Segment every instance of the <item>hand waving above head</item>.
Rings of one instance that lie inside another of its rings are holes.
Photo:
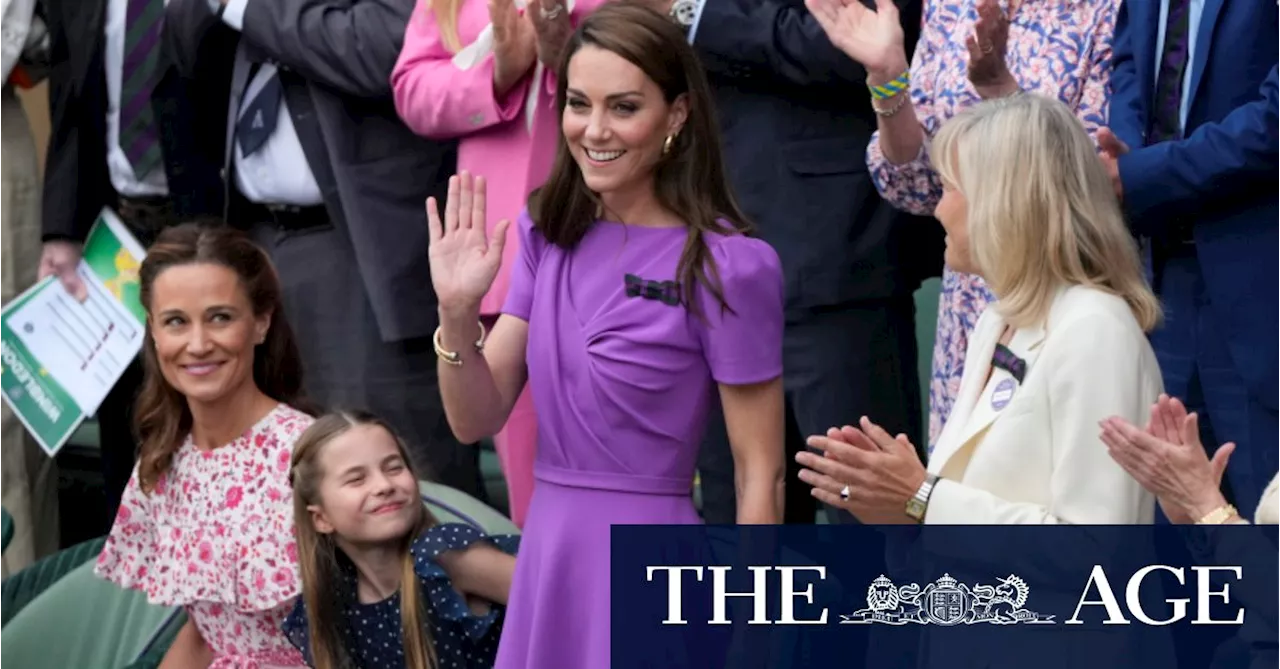
[[[805,5],[821,26],[834,46],[865,67],[872,83],[880,83],[898,77],[907,67],[903,33],[897,8],[892,0],[876,0],[876,10],[869,9],[858,0],[806,0]]]
[[[494,281],[501,263],[509,220],[503,220],[496,226],[491,237],[486,236],[486,208],[485,179],[464,172],[449,179],[447,200],[442,220],[435,198],[428,198],[426,206],[429,225],[429,262],[433,284],[441,311],[464,312],[478,311],[480,302]]]

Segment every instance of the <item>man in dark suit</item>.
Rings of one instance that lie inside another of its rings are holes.
[[[788,464],[786,522],[813,523],[815,507],[792,456],[804,447],[805,438],[868,416],[893,432],[908,434],[916,444],[923,444],[913,293],[923,277],[941,269],[941,228],[935,222],[897,212],[879,196],[866,168],[865,152],[876,125],[863,69],[833,46],[800,0],[677,0],[657,3],[686,28],[714,87],[730,177],[739,201],[760,235],[778,251],[785,272],[787,323],[784,346]],[[712,419],[700,463],[704,519],[717,523],[734,523],[735,503],[732,461],[722,420]],[[912,50],[919,32],[920,3],[916,0],[899,1],[908,50]],[[852,516],[840,511],[832,519],[851,522]]]
[[[69,291],[81,298],[85,289],[76,274],[83,240],[104,206],[113,208],[141,243],[148,246],[160,229],[184,218],[217,215],[222,210],[223,186],[219,175],[222,121],[209,110],[226,106],[228,41],[212,40],[201,45],[187,73],[179,73],[163,55],[158,38],[165,0],[107,0],[103,2],[44,0],[51,45],[49,81],[51,136],[47,152],[43,210],[43,248],[39,276],[58,275]],[[135,359],[97,410],[109,524],[132,470],[137,448],[131,426],[133,401],[142,380],[141,363]]]
[[[1103,156],[1134,229],[1144,240],[1155,288],[1165,307],[1165,324],[1150,337],[1161,366],[1166,392],[1183,399],[1198,415],[1202,441],[1209,449],[1230,441],[1238,445],[1226,469],[1227,496],[1248,519],[1277,468],[1278,416],[1278,295],[1276,278],[1278,161],[1277,110],[1277,3],[1266,0],[1126,0],[1118,10],[1110,113],[1111,129],[1098,134]]]
[[[404,126],[394,109],[390,77],[415,0],[175,0],[170,0],[165,38],[181,68],[209,35],[230,33],[238,39],[229,105],[224,105],[220,123],[227,127],[226,164],[229,222],[247,228],[270,253],[282,279],[285,307],[300,344],[309,395],[326,408],[364,408],[388,420],[405,439],[422,475],[483,498],[478,448],[456,442],[446,421],[438,388],[432,335],[437,325],[436,301],[429,274],[424,202],[431,195],[443,200],[456,162],[456,145],[421,139]]]

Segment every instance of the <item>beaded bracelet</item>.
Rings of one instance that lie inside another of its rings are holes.
[[[910,78],[909,70],[904,72],[893,80],[881,85],[868,85],[872,97],[877,100],[884,100],[895,96],[909,88]]]

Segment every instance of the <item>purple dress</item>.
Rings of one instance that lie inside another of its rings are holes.
[[[783,280],[778,255],[763,241],[738,235],[706,237],[718,270],[724,296],[733,312],[722,312],[707,288],[700,288],[702,318],[664,300],[662,282],[676,280],[676,268],[687,237],[686,228],[649,228],[599,220],[573,250],[567,250],[548,243],[525,213],[517,223],[520,251],[503,312],[529,322],[527,366],[539,428],[534,491],[524,531],[496,664],[497,669],[595,669],[610,666],[610,525],[615,524],[700,524],[691,496],[696,460],[708,415],[718,391],[717,384],[747,384],[772,380],[782,374]]]

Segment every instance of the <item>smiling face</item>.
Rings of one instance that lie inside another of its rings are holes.
[[[668,105],[659,86],[637,66],[616,54],[592,45],[585,45],[573,55],[568,65],[566,105],[562,116],[562,130],[571,153],[579,167],[588,188],[601,195],[633,192],[652,187],[655,168],[661,158],[665,138],[679,132],[687,116],[687,103],[683,95]]]
[[[356,425],[325,444],[316,459],[322,477],[318,489],[319,503],[308,506],[316,531],[322,534],[333,534],[343,542],[353,545],[370,545],[402,540],[425,511],[418,497],[417,481],[407,464],[399,444],[387,430],[377,425]]]
[[[150,301],[149,326],[160,371],[169,384],[193,403],[216,403],[253,383],[254,347],[263,341],[270,326],[271,315],[255,315],[249,297],[235,272],[221,264],[193,263],[166,268],[154,280]]]

